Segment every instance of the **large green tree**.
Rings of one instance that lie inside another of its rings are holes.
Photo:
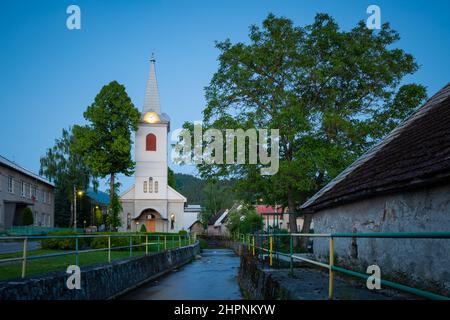
[[[248,43],[232,43],[229,39],[215,44],[220,51],[218,68],[206,90],[207,105],[203,112],[203,129],[212,128],[220,129],[251,128],[280,129],[280,166],[277,174],[270,176],[261,176],[260,165],[219,165],[199,164],[198,169],[203,177],[233,176],[239,179],[237,186],[239,194],[253,204],[261,197],[265,203],[284,205],[291,212],[298,212],[300,204],[319,189],[395,126],[427,96],[424,86],[401,83],[404,76],[414,73],[418,68],[413,56],[394,46],[400,35],[386,23],[378,30],[369,30],[362,21],[349,31],[341,30],[333,18],[326,14],[317,14],[313,23],[305,26],[295,26],[291,20],[270,14],[263,22],[262,27],[251,25]],[[302,232],[309,232],[311,216],[306,215]],[[297,232],[295,217],[291,215],[289,222],[291,232]],[[192,124],[185,124],[185,128],[192,128]]]
[[[127,94],[124,86],[115,81],[113,81],[103,87],[93,102],[84,113],[84,117],[89,123],[84,126],[74,126],[73,130],[75,137],[74,150],[83,156],[88,166],[96,176],[103,178],[108,178],[110,187],[109,191],[110,199],[109,212],[107,218],[108,227],[112,230],[116,230],[121,224],[119,215],[121,210],[118,194],[119,183],[116,180],[116,174],[122,174],[129,176],[133,173],[134,167],[134,163],[131,156],[131,147],[132,143],[131,136],[132,132],[137,130],[140,113],[135,107]]]
[[[77,153],[71,148],[74,138],[71,127],[68,129],[63,129],[61,137],[55,140],[54,146],[46,150],[46,155],[40,159],[40,169],[39,173],[55,184],[55,225],[62,227],[71,226],[73,222],[71,203],[72,203],[74,194],[73,189],[82,190],[86,190],[91,181],[96,189],[97,182],[88,166],[81,155]]]

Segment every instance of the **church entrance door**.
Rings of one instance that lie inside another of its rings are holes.
[[[156,220],[152,219],[153,220],[147,220],[146,223],[146,228],[147,232],[155,232],[156,230]]]

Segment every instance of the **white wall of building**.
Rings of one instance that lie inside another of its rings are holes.
[[[437,232],[450,230],[450,186],[437,187],[371,198],[333,208],[323,210],[313,214],[314,228],[314,233],[356,232],[360,233],[387,232]],[[435,291],[440,283],[443,290],[450,291],[450,272],[448,268],[450,264],[450,239],[377,239],[335,238],[334,245],[338,265],[350,267],[365,272],[367,266],[374,264],[380,266],[382,274],[390,275],[404,283]],[[314,254],[325,261],[329,253],[329,247],[328,238],[314,238]]]

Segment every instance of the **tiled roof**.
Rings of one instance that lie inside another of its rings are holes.
[[[354,201],[365,197],[394,192],[433,183],[442,183],[450,177],[450,84],[448,84],[412,114],[380,142],[362,156],[300,207],[306,212],[314,212],[324,208]]]
[[[277,207],[277,209],[276,210],[274,206],[264,205],[255,205],[255,208],[258,214],[263,215],[270,214],[274,214],[275,212],[282,213],[283,211],[282,207]]]
[[[44,178],[22,167],[11,161],[0,155],[0,164],[22,173],[33,178],[53,187],[55,185]]]

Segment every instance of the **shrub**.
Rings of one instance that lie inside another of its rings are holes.
[[[146,233],[147,231],[146,227],[143,223],[140,228],[140,232]]]
[[[179,233],[179,235],[184,236],[188,235],[187,234],[187,231],[185,230],[180,230]]]
[[[47,249],[73,250],[77,249],[76,248],[76,242],[75,238],[59,238],[59,237],[64,236],[69,236],[78,235],[78,233],[71,231],[66,231],[62,232],[57,232],[49,233],[48,236],[57,236],[58,238],[44,239],[41,242],[42,248]],[[79,238],[78,245],[79,249],[89,247],[92,241],[92,238]]]
[[[91,248],[94,249],[107,248],[108,246],[108,237],[95,237],[92,242],[91,244]],[[129,246],[129,238],[127,237],[116,237],[112,236],[111,239],[111,247],[116,247]]]
[[[208,245],[205,239],[199,238],[198,241],[199,239],[199,244],[201,249],[205,249],[209,246]]]
[[[22,221],[23,225],[27,226],[29,225],[33,225],[33,215],[32,210],[28,207],[26,207],[23,212],[23,219]]]

